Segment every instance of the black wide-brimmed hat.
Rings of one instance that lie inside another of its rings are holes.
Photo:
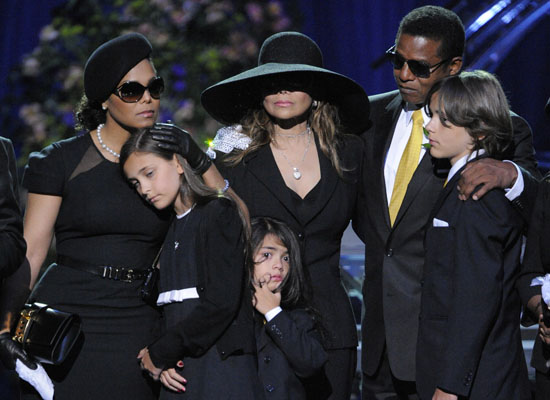
[[[144,59],[149,57],[152,51],[152,46],[146,37],[139,33],[132,32],[112,39],[104,43],[100,46],[91,54],[86,63],[84,73],[84,87],[86,96],[92,100],[103,101],[107,99],[127,72]]]
[[[206,89],[201,96],[202,105],[211,116],[223,124],[238,124],[250,109],[257,109],[261,107],[264,95],[263,89],[270,80],[283,80],[301,81],[309,88],[305,90],[316,100],[326,101],[338,107],[340,120],[347,133],[360,133],[367,128],[369,116],[369,100],[363,88],[350,78],[324,68],[322,54],[316,43],[306,35],[296,32],[281,32],[271,36],[264,41],[259,53],[258,66],[222,81]]]

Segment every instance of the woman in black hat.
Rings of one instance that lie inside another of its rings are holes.
[[[93,52],[86,64],[84,75],[85,94],[77,112],[79,123],[88,133],[52,144],[40,152],[31,154],[24,174],[23,185],[29,190],[24,226],[24,235],[28,245],[27,257],[32,271],[31,284],[34,288],[29,300],[45,303],[60,310],[80,314],[83,334],[77,347],[63,364],[46,369],[55,383],[55,399],[154,399],[157,390],[150,379],[143,374],[136,359],[139,350],[152,341],[159,313],[140,298],[140,291],[145,271],[152,263],[168,228],[169,216],[148,206],[123,179],[118,163],[120,148],[134,130],[153,125],[158,116],[160,99],[164,86],[162,78],[158,76],[150,58],[152,50],[151,44],[142,34],[130,33],[106,42]],[[41,267],[55,233],[57,264],[52,264],[35,285]],[[27,398],[38,397],[28,388]]]
[[[367,126],[369,107],[368,98],[361,86],[344,76],[323,68],[322,54],[315,42],[305,35],[295,32],[282,32],[269,37],[262,46],[257,67],[225,80],[205,90],[202,95],[202,104],[209,113],[221,123],[234,126],[220,130],[214,142],[214,149],[225,154],[217,158],[217,166],[236,192],[247,204],[251,217],[268,216],[284,221],[295,231],[301,243],[305,265],[312,283],[314,305],[321,315],[323,326],[327,332],[324,343],[330,358],[325,370],[330,388],[319,379],[308,383],[311,398],[349,399],[356,366],[356,324],[349,300],[340,279],[339,265],[341,237],[354,213],[363,153],[360,137],[349,135],[362,132]]]

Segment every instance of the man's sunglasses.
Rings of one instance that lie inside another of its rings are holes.
[[[116,95],[123,101],[127,103],[135,103],[139,101],[142,97],[145,91],[148,90],[151,97],[158,100],[163,92],[164,90],[164,83],[163,78],[157,76],[150,81],[147,87],[145,87],[139,83],[135,81],[128,81],[116,88],[113,92]]]
[[[399,70],[407,63],[410,70],[416,77],[421,78],[429,78],[431,74],[437,70],[440,66],[446,63],[452,59],[450,58],[446,59],[438,63],[431,65],[421,61],[413,60],[408,60],[403,57],[395,51],[396,46],[394,45],[385,52],[393,66],[393,68]]]

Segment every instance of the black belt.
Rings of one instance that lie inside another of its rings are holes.
[[[57,258],[57,263],[61,265],[100,276],[101,278],[125,282],[131,282],[144,279],[147,273],[147,271],[143,269],[138,269],[130,267],[112,266],[107,265],[105,266],[94,265],[80,260],[76,260],[70,257],[59,255]]]

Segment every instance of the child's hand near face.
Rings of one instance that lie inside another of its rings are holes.
[[[271,274],[264,274],[259,280],[254,282],[254,287],[255,291],[253,301],[253,305],[257,311],[264,315],[269,311],[279,306],[281,302],[281,293],[277,291],[278,292],[272,292],[269,288],[268,284],[271,279]]]

